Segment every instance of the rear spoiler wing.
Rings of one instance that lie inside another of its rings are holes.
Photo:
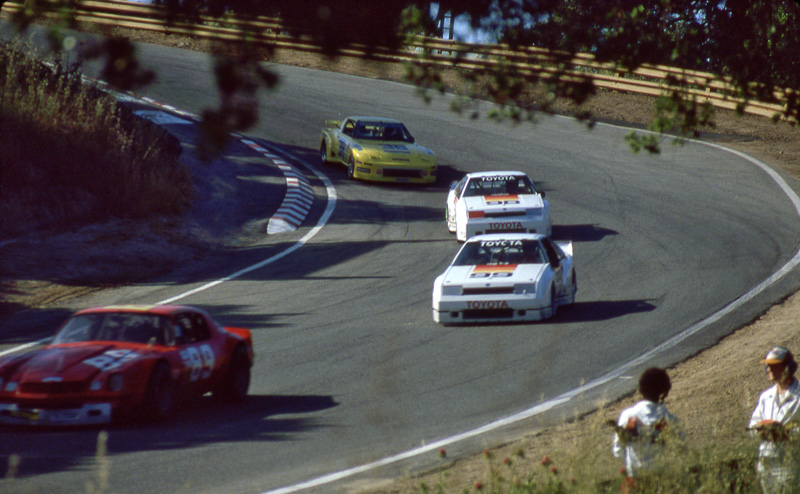
[[[339,128],[341,124],[341,121],[337,120],[326,120],[324,126],[324,128]]]

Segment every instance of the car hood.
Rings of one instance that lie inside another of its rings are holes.
[[[31,382],[81,381],[91,379],[100,373],[119,369],[144,355],[143,351],[121,348],[108,344],[86,344],[78,346],[54,346],[33,352],[18,360],[14,370],[7,381]]]
[[[510,264],[506,265],[451,266],[444,274],[443,285],[474,286],[487,286],[506,285],[518,283],[529,283],[537,281],[548,266],[545,264]]]
[[[366,154],[368,159],[397,162],[399,164],[411,161],[433,161],[435,157],[432,151],[418,144],[384,141],[370,141],[366,143],[362,141],[358,143]]]
[[[463,198],[468,210],[481,210],[486,211],[512,209],[518,209],[522,208],[527,209],[544,208],[544,201],[540,195],[536,194],[509,194],[507,195],[483,196],[471,196]]]

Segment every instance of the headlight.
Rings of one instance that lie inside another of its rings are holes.
[[[457,285],[447,285],[442,287],[442,296],[456,296],[461,295],[462,291],[462,287]]]
[[[536,293],[536,283],[527,283],[525,284],[519,284],[515,285],[514,289],[514,293],[519,295],[532,294]]]
[[[530,209],[526,209],[526,214],[529,216],[542,216],[543,214],[543,209],[541,208],[534,208]]]
[[[122,374],[116,374],[110,375],[107,382],[107,386],[110,391],[114,392],[118,392],[122,390],[124,385],[124,378]]]

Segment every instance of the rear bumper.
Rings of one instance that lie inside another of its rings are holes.
[[[521,217],[517,218],[512,217],[503,219],[489,218],[473,218],[468,220],[466,226],[466,238],[481,234],[502,233],[538,233],[549,237],[552,233],[552,228],[550,223],[545,220],[531,219],[528,217]]]

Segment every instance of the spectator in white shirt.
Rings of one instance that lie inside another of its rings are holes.
[[[613,440],[613,455],[625,461],[626,477],[622,487],[623,493],[634,489],[636,479],[642,472],[652,470],[662,453],[664,441],[671,432],[683,437],[677,429],[678,420],[666,407],[663,402],[668,395],[671,388],[670,378],[664,369],[652,367],[643,372],[639,380],[639,392],[644,399],[622,411],[616,424],[616,433]]]
[[[800,423],[800,385],[795,377],[798,365],[790,351],[784,347],[776,347],[771,349],[760,363],[765,365],[768,378],[774,385],[762,393],[749,421],[749,428],[761,438],[757,471],[762,491],[766,494],[797,492],[798,486],[793,485],[800,465],[800,451],[798,451],[798,438],[800,433],[797,427]]]

